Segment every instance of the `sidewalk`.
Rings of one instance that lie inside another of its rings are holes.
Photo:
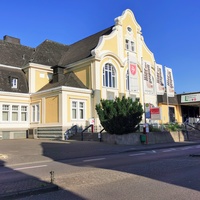
[[[32,178],[30,179],[29,179],[17,181],[6,183],[4,183],[0,184],[0,199],[15,199],[21,197],[27,196],[28,195],[32,195],[36,194],[49,192],[58,190],[58,186],[51,183],[47,183],[47,182]]]
[[[146,144],[135,146],[115,145],[111,145],[99,142],[81,142],[79,143],[75,141],[71,141],[72,145],[73,144],[71,148],[73,148],[74,149],[77,144],[77,149],[73,151],[71,156],[69,156],[69,159],[72,159],[72,155],[75,159],[75,157],[84,157],[98,155],[113,154],[129,152],[142,151],[159,149],[170,148],[171,148],[194,145],[200,145],[200,141],[187,141],[178,143],[174,143],[152,144]],[[27,195],[31,195],[41,193],[58,190],[58,186],[51,183],[40,180],[33,177],[26,179],[22,180],[5,183],[0,183],[0,199],[14,199],[17,197],[22,197]],[[78,148],[82,148],[84,144],[90,146],[80,153],[80,149]],[[102,149],[104,146],[106,151],[97,151],[101,146]],[[6,155],[2,154],[1,153],[1,148],[0,150],[0,160]],[[57,154],[52,154],[52,158],[56,159]],[[63,142],[59,142],[60,145],[67,142],[65,141]],[[55,143],[51,141],[53,146],[54,144]],[[94,150],[91,151],[91,146]],[[94,148],[96,147],[96,152],[95,152]]]

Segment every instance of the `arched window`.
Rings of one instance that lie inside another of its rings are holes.
[[[116,70],[114,66],[112,64],[106,63],[103,69],[103,86],[114,88],[116,88],[117,78],[116,74]]]
[[[126,90],[129,90],[130,88],[129,75],[129,70],[127,68],[126,77]]]

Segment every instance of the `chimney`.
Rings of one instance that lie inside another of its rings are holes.
[[[3,37],[4,41],[15,44],[20,44],[20,39],[18,38],[16,38],[6,35]]]
[[[64,71],[65,67],[62,67],[57,65],[50,68],[54,69],[53,70],[53,76],[52,81],[53,83],[58,82],[62,79],[64,78]]]

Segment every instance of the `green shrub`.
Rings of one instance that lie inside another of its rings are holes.
[[[177,131],[181,130],[181,126],[177,123],[168,123],[170,124],[166,124],[164,125],[166,130],[169,131]]]
[[[130,98],[121,97],[123,98],[121,100],[119,97],[114,100],[104,100],[102,99],[99,104],[96,105],[96,110],[100,120],[101,124],[108,133],[120,135],[129,133],[134,132],[138,129],[138,126],[142,119],[143,109],[141,104],[138,100],[134,101]]]
[[[161,132],[161,128],[155,127],[154,126],[150,124],[149,127],[149,131],[152,132]]]

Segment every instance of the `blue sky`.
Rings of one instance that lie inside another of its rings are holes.
[[[198,0],[98,0],[36,0],[32,1],[24,0],[1,0],[0,4],[1,8],[0,16],[1,20],[0,39],[5,35],[16,37],[21,39],[21,44],[28,46],[35,47],[46,39],[66,44],[70,44],[106,28],[114,24],[114,19],[122,14],[123,11],[128,8],[132,10],[138,23],[140,24],[145,42],[149,48],[154,54],[157,63],[172,68],[174,77],[176,93],[191,92],[200,92],[200,86],[199,82],[200,72],[200,67],[199,63],[200,55],[200,1]]]

